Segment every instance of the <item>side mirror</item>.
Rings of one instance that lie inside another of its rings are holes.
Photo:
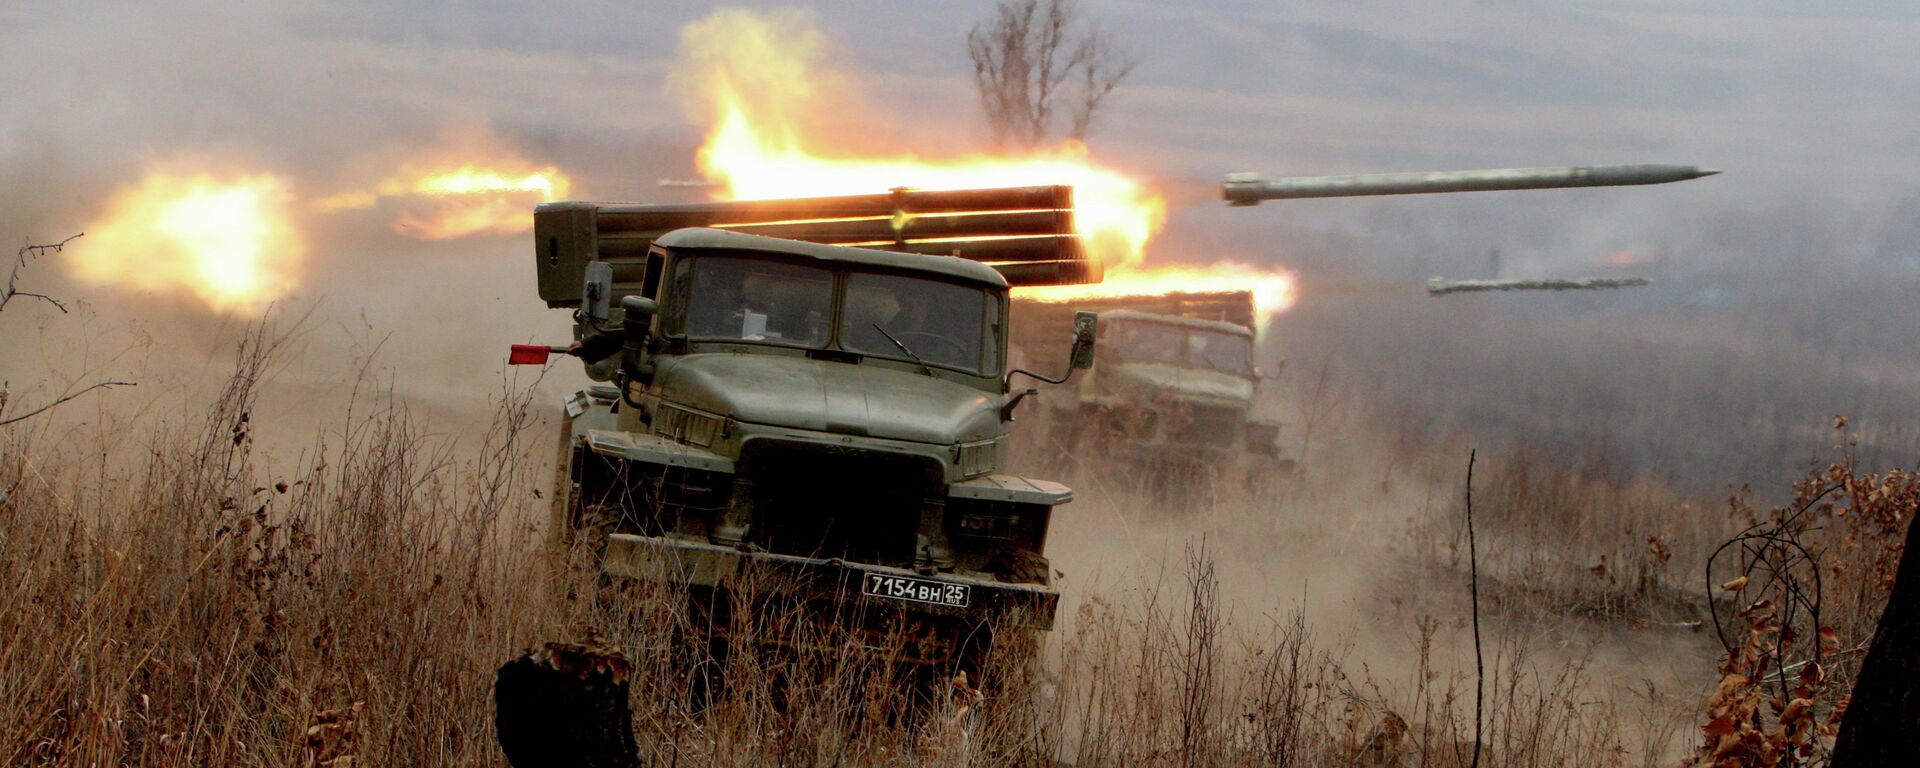
[[[1002,386],[1010,388],[1013,375],[1024,375],[1051,384],[1063,384],[1070,378],[1074,370],[1084,370],[1093,367],[1097,319],[1096,313],[1087,311],[1077,311],[1074,316],[1072,346],[1070,351],[1069,370],[1057,379],[1022,369],[1009,370]],[[1011,420],[1012,407],[1028,394],[1024,392],[1013,398],[1003,412],[1003,420]]]
[[[1094,363],[1097,322],[1097,313],[1088,311],[1076,311],[1074,318],[1073,340],[1070,356],[1070,368],[1074,370],[1083,370],[1090,369]]]
[[[605,323],[608,319],[613,289],[613,273],[611,265],[603,261],[593,261],[586,264],[584,285],[582,291],[581,315],[595,324]]]
[[[622,401],[628,406],[638,408],[643,406],[631,399],[633,382],[644,384],[650,380],[653,372],[652,364],[647,360],[645,349],[651,318],[657,312],[658,306],[655,300],[640,296],[625,296],[619,302],[624,314],[622,331],[625,338],[621,353],[620,371],[616,376],[616,385],[620,388]]]

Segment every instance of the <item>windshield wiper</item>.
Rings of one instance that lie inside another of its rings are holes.
[[[890,333],[877,323],[871,325],[917,364],[923,374],[932,376],[933,372],[928,364],[916,354],[905,344]]]

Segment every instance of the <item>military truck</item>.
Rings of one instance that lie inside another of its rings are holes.
[[[1294,466],[1277,445],[1282,423],[1255,416],[1256,395],[1263,379],[1278,372],[1255,367],[1256,312],[1251,291],[1101,297],[1058,303],[1016,297],[1013,311],[1016,354],[1040,350],[1070,335],[1073,312],[1097,308],[1100,368],[1076,379],[1075,386],[1045,393],[1038,411],[1043,424],[1022,436],[1020,453],[1053,472],[1072,472],[1074,462],[1097,464],[1087,468],[1112,480],[1136,483],[1165,502],[1188,502],[1216,487],[1216,481],[1262,486],[1290,473]]]
[[[535,216],[543,294],[553,306],[576,306],[577,344],[533,350],[567,349],[586,359],[590,375],[608,381],[569,398],[553,530],[561,547],[585,542],[610,576],[665,582],[719,596],[748,573],[777,574],[801,600],[832,612],[840,628],[863,633],[912,631],[906,660],[926,664],[961,663],[983,651],[994,625],[1050,629],[1058,597],[1044,551],[1053,510],[1073,499],[1066,485],[1007,473],[1004,459],[1013,415],[1032,389],[1020,388],[1006,361],[1009,281],[1003,271],[969,258],[821,244],[697,226],[658,233],[632,227],[635,216],[659,216],[663,207],[561,203],[541,206]],[[1092,364],[1095,321],[1089,313],[1052,358],[1070,374]],[[1078,254],[1066,241],[1040,255],[1054,262]],[[644,248],[619,236],[642,231]]]
[[[722,591],[744,570],[784,570],[816,601],[854,607],[858,626],[907,623],[933,628],[919,647],[928,663],[959,659],[980,626],[1008,617],[1031,628],[1050,628],[1057,599],[1043,552],[1052,510],[1073,497],[1064,485],[1005,473],[1009,423],[1032,388],[1014,388],[1017,374],[1056,384],[1092,365],[1098,323],[1091,311],[1074,315],[1065,375],[1053,377],[1007,366],[1009,287],[1100,282],[1102,268],[1078,245],[1070,187],[1056,186],[958,191],[895,190],[878,195],[675,205],[551,202],[535,209],[535,264],[540,296],[551,307],[574,309],[576,339],[571,347],[518,347],[515,362],[538,362],[555,349],[580,355],[596,385],[570,398],[554,530],[563,545],[585,531],[608,573]],[[1699,169],[1633,166],[1270,180],[1236,174],[1222,189],[1235,205],[1297,197],[1657,183],[1706,174]],[[1251,387],[1244,373],[1160,362],[1165,375]],[[1183,330],[1188,344],[1211,332],[1223,350],[1251,339],[1217,327]],[[1196,424],[1170,419],[1157,434],[1194,433]],[[1246,421],[1241,432],[1258,442],[1267,427]],[[1149,333],[1145,317],[1123,326]]]

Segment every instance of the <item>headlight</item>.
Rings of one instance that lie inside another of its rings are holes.
[[[956,449],[955,461],[963,476],[970,477],[986,474],[996,471],[1000,464],[1000,439],[983,441],[959,445]]]
[[[709,447],[720,434],[724,421],[718,416],[689,409],[662,402],[656,411],[653,422],[655,434],[688,444]]]

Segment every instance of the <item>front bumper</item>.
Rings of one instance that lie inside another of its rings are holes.
[[[861,609],[895,609],[927,618],[946,617],[976,621],[1003,618],[1034,629],[1051,630],[1060,593],[1043,585],[1005,583],[991,578],[949,573],[924,575],[908,569],[839,560],[750,551],[685,538],[614,534],[609,537],[603,568],[612,575],[708,587],[724,586],[742,577],[776,575],[782,583],[807,592],[806,597],[858,604]],[[863,587],[872,574],[967,586],[971,596],[965,607],[901,600],[864,594]]]

